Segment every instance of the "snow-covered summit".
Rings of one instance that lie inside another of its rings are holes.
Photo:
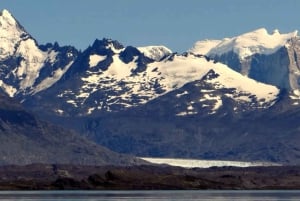
[[[212,49],[222,42],[222,40],[209,40],[208,39],[201,41],[197,41],[194,45],[194,46],[188,51],[193,53],[196,54],[203,55],[207,55],[211,49]]]
[[[164,46],[146,46],[144,47],[138,47],[137,49],[141,52],[147,57],[152,59],[156,61],[159,61],[165,57],[170,55],[171,53],[172,55],[172,51],[168,48]]]
[[[232,38],[225,38],[221,40],[212,40],[198,41],[190,51],[196,54],[202,54],[211,56],[217,55],[221,55],[228,52],[232,51],[236,53],[241,59],[251,56],[257,53],[262,54],[271,54],[275,52],[280,48],[286,45],[289,40],[295,37],[297,37],[298,31],[282,34],[276,29],[270,34],[265,28],[261,28]]]
[[[15,25],[16,21],[12,15],[8,10],[5,9],[1,11],[0,14],[0,19],[2,23],[4,21],[2,20],[9,22],[14,23]]]
[[[0,79],[0,88],[12,97],[21,94],[29,94],[37,92],[49,87],[57,81],[58,81],[64,72],[70,67],[72,58],[71,51],[68,51],[67,48],[61,48],[57,45],[45,49],[37,44],[36,40],[33,38],[13,16],[7,9],[0,12],[0,60],[1,64]]]
[[[2,59],[7,57],[13,54],[15,50],[15,44],[19,43],[19,41],[30,36],[28,35],[23,28],[7,10],[3,10],[0,14],[0,45],[1,43],[0,50],[0,58]]]

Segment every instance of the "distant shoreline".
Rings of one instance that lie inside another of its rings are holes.
[[[104,166],[88,166],[66,165],[55,165],[36,164],[24,166],[0,166],[0,190],[198,190],[202,189],[229,190],[293,190],[300,189],[300,166],[280,166],[258,167],[223,167],[201,168],[193,168],[187,169],[178,167],[166,166],[138,166],[126,167]]]

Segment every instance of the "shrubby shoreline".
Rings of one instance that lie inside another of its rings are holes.
[[[0,190],[184,190],[207,189],[242,190],[290,189],[300,189],[300,168],[296,166],[250,167],[243,168],[239,167],[222,167],[200,168],[187,169],[178,167],[166,166],[135,166],[127,167],[105,166],[89,166],[67,165],[55,165],[35,164],[24,166],[4,166],[0,167]]]

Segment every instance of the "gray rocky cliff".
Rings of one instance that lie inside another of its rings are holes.
[[[293,90],[299,89],[300,87],[299,81],[300,77],[300,37],[295,37],[290,40],[287,45],[277,50],[275,53],[267,55],[268,54],[255,54],[251,56],[241,59],[239,57],[235,52],[231,51],[221,55],[215,55],[209,56],[218,62],[224,63],[234,70],[244,75],[261,82],[268,84],[274,85],[282,89]]]

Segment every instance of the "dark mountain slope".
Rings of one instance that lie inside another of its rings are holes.
[[[242,111],[242,109],[247,108],[247,104],[238,104],[230,98],[222,97],[223,105],[215,114],[208,114],[209,108],[201,109],[202,105],[198,105],[198,113],[181,116],[176,115],[185,107],[187,103],[200,98],[197,96],[191,96],[181,97],[182,100],[178,101],[176,95],[186,91],[190,94],[191,90],[195,90],[195,84],[184,85],[182,89],[176,90],[149,102],[142,106],[130,109],[124,112],[112,113],[106,113],[101,116],[86,118],[78,118],[72,119],[69,123],[73,128],[76,123],[76,129],[98,143],[118,152],[125,153],[132,153],[139,156],[162,157],[189,158],[252,161],[266,161],[277,162],[287,164],[299,164],[300,160],[300,136],[299,127],[300,109],[296,107],[292,109],[283,108],[289,100],[287,94],[279,99],[276,105],[267,110],[263,109],[257,109],[253,111]],[[204,104],[213,105],[206,102]],[[63,122],[68,122],[67,118]]]
[[[61,127],[55,126],[49,123],[41,121],[36,118],[31,114],[25,111],[16,101],[0,93],[0,165],[13,164],[19,164],[19,165],[35,163],[60,164],[78,164],[101,165],[113,164],[116,165],[129,165],[139,163],[140,161],[132,157],[127,156],[115,153],[92,142],[91,142],[75,133],[67,130]]]

